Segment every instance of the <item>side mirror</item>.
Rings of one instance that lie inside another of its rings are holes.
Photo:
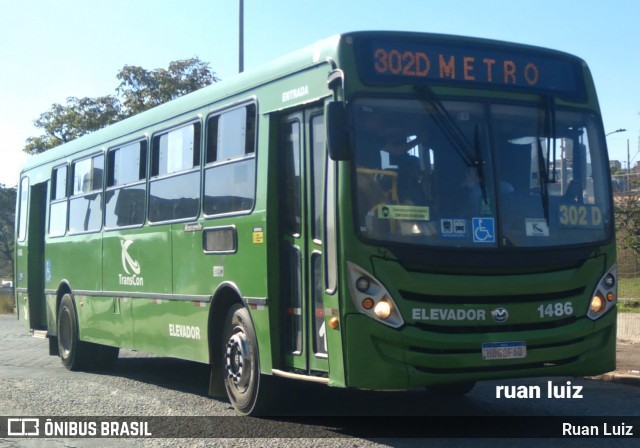
[[[349,160],[351,157],[351,152],[349,146],[349,137],[347,121],[347,114],[344,102],[331,102],[326,105],[327,143],[329,155],[332,159],[337,161],[344,160]]]

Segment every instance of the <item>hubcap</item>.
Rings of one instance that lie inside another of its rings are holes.
[[[248,386],[251,374],[251,357],[247,342],[245,333],[238,329],[235,330],[239,330],[230,337],[226,345],[225,365],[227,376],[238,390],[244,390]]]

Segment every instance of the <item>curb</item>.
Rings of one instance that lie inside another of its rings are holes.
[[[612,372],[601,375],[592,377],[585,377],[588,379],[598,380],[606,382],[611,382],[628,385],[640,387],[640,375],[622,372]]]

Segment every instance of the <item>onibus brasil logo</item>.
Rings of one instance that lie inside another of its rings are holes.
[[[129,248],[135,241],[122,239],[121,242],[121,256],[122,266],[127,275],[118,274],[119,283],[120,285],[135,286],[144,286],[144,278],[140,276],[141,271],[141,267],[138,261],[132,258],[128,251]]]

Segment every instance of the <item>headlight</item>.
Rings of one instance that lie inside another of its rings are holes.
[[[363,314],[367,315],[375,320],[395,328],[402,326],[404,322],[396,304],[387,290],[376,278],[360,267],[352,263],[348,262],[349,280],[349,286],[352,300],[358,311]]]
[[[616,305],[617,301],[617,266],[614,264],[610,270],[601,278],[595,290],[592,295],[587,315],[590,319],[595,320],[602,316]]]

